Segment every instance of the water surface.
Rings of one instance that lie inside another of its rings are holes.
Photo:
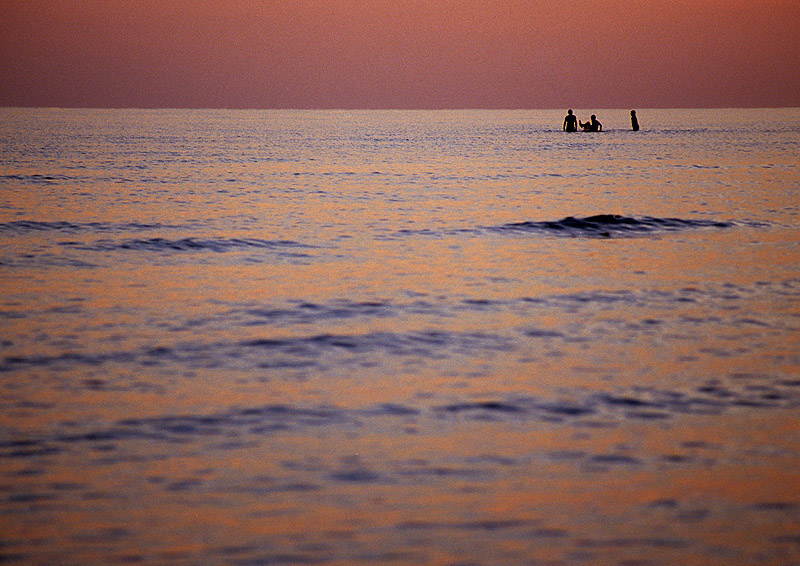
[[[39,564],[704,564],[800,564],[800,420],[800,289],[798,241],[800,120],[796,110],[638,110],[642,132],[628,131],[627,110],[596,111],[606,133],[561,133],[562,112],[155,111],[1,109],[0,161],[0,561]]]

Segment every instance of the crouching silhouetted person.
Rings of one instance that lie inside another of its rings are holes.
[[[602,132],[602,124],[597,120],[596,115],[591,115],[590,120],[584,123],[583,122],[579,122],[582,129],[587,132]]]

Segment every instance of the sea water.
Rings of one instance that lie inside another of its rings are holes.
[[[576,110],[581,120],[596,112],[604,133],[562,133],[563,111],[253,111],[0,109],[0,562],[32,564],[195,564],[664,565],[800,564],[800,112],[789,110],[637,110],[642,130],[632,133],[627,110]]]

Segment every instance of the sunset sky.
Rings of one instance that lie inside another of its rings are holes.
[[[0,106],[287,108],[564,108],[800,106],[800,0],[113,0],[0,0]]]

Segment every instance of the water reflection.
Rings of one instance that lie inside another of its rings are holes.
[[[627,111],[603,111],[603,136],[563,136],[560,112],[480,113],[128,112],[0,111],[0,124],[12,140],[1,148],[3,194],[0,198],[0,320],[0,461],[2,560],[32,563],[290,564],[294,563],[517,564],[787,564],[797,560],[800,502],[797,497],[798,311],[796,117],[779,111],[730,112],[723,121],[692,111],[647,111],[647,129],[631,136]],[[767,131],[762,124],[785,124],[786,131]]]

